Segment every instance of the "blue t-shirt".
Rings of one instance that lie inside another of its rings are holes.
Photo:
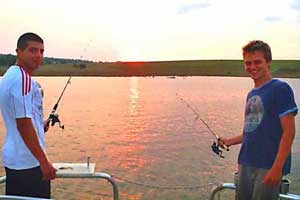
[[[288,84],[277,79],[273,79],[261,86],[261,87],[252,89],[247,96],[247,100],[244,125],[242,146],[239,154],[238,163],[247,166],[259,168],[270,169],[272,166],[276,158],[283,130],[281,124],[280,118],[285,115],[292,112],[296,115],[298,110],[294,99],[294,95],[292,90]],[[291,162],[291,155],[290,153],[283,168],[283,174],[287,174],[290,172]]]

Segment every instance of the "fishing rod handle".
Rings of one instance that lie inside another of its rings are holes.
[[[52,111],[56,111],[58,106],[58,103],[56,103],[53,108]]]
[[[227,151],[229,151],[229,147],[227,145],[223,144],[222,147]]]
[[[223,147],[221,148],[223,148],[227,151],[229,151],[229,148],[222,140],[223,144],[219,146]],[[221,139],[222,138],[218,137],[217,138],[219,144],[219,142]]]

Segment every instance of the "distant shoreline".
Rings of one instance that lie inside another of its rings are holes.
[[[44,65],[34,73],[34,76],[88,76],[111,77],[149,76],[221,76],[244,77],[248,76],[244,70],[242,60],[193,60],[189,61],[171,61],[149,62],[122,62],[102,63],[72,64],[50,64]],[[300,78],[300,60],[274,60],[271,65],[271,72],[274,77],[291,78]],[[0,75],[2,76],[8,67],[0,66]]]

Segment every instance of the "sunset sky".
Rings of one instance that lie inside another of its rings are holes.
[[[8,53],[15,54],[16,40],[23,32],[36,32],[44,38],[45,44],[45,56],[65,58],[80,58],[98,61],[140,61],[163,60],[230,59],[241,59],[241,47],[251,39],[260,39],[269,43],[272,49],[274,59],[300,59],[300,0],[169,0],[64,0],[39,1],[35,0],[12,0],[6,1],[2,0],[1,4],[0,21],[0,53]]]

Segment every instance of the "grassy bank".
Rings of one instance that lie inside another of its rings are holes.
[[[38,76],[66,76],[70,75],[77,76],[247,76],[244,70],[242,60],[197,60],[193,61],[174,61],[152,62],[125,62],[103,63],[92,63],[84,65],[63,64],[49,65],[44,65],[34,74]],[[274,77],[283,77],[300,78],[300,60],[274,60],[271,66],[271,70]],[[7,67],[0,67],[0,74],[4,73]]]

